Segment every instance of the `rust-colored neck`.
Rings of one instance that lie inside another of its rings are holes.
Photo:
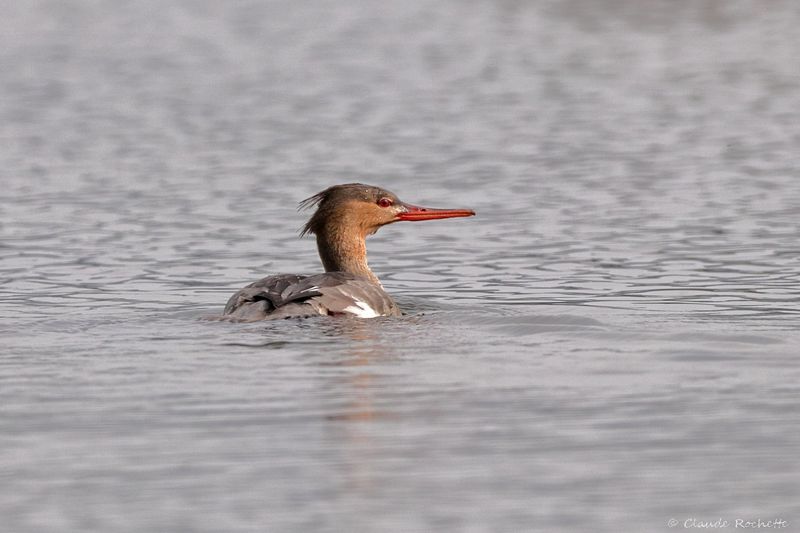
[[[325,225],[327,226],[318,230],[316,236],[318,251],[326,272],[343,271],[367,278],[376,283],[381,284],[378,279],[368,266],[366,246],[366,234],[354,231],[346,231],[342,228],[335,225]]]

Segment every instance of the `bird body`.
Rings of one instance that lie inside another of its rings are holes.
[[[236,293],[230,298],[223,313],[231,318],[249,321],[322,315],[350,314],[363,318],[373,318],[379,316],[397,316],[402,314],[393,300],[380,286],[368,279],[345,272],[329,272],[308,276],[290,274],[282,274],[266,277],[247,286]]]

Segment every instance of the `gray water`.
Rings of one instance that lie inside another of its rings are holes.
[[[0,22],[0,530],[7,532],[483,531],[652,532],[698,528],[704,521],[785,520],[784,531],[800,531],[800,366],[800,252],[798,220],[800,213],[800,10],[796,2],[417,0],[398,2],[150,2],[5,1]],[[370,264],[407,314],[401,318],[365,320],[337,318],[250,324],[208,322],[236,288],[270,273],[320,271],[313,240],[297,236],[308,214],[295,211],[296,202],[334,183],[355,181],[384,186],[413,204],[474,208],[478,217],[386,227],[370,240]]]

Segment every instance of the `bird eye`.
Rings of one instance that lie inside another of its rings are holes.
[[[389,207],[393,205],[393,201],[389,198],[383,197],[385,198],[380,198],[377,203],[380,207],[385,208]]]

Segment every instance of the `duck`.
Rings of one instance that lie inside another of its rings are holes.
[[[400,316],[404,314],[368,265],[366,239],[384,226],[400,222],[414,222],[475,216],[475,211],[468,209],[448,209],[421,207],[401,201],[394,193],[380,187],[358,183],[349,183],[332,186],[300,202],[300,209],[317,208],[302,229],[299,236],[314,235],[324,272],[312,275],[290,274],[275,274],[251,283],[231,296],[224,309],[222,319],[249,322],[266,320],[344,315],[365,318]]]

